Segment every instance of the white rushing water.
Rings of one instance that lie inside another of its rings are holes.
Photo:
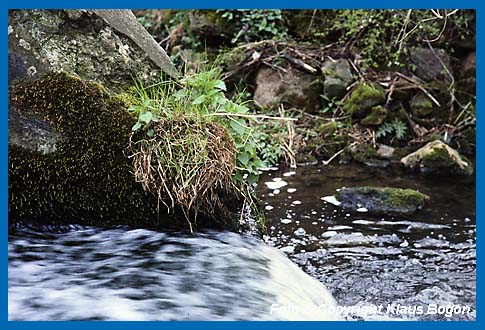
[[[170,234],[138,229],[132,230],[124,228],[105,230],[87,228],[56,234],[41,234],[18,229],[9,235],[8,296],[8,320],[336,320],[340,318],[335,312],[335,301],[323,285],[303,272],[281,252],[252,237],[226,232],[212,232],[194,237],[181,234]]]

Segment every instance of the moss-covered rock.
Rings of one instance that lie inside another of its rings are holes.
[[[376,84],[361,84],[355,88],[348,99],[344,103],[343,108],[345,112],[355,118],[360,118],[364,117],[371,108],[377,105],[381,104],[385,102],[385,93],[382,87]]]
[[[401,163],[406,167],[418,170],[422,172],[428,172],[448,174],[460,174],[471,175],[474,171],[472,163],[465,157],[461,155],[455,150],[438,139],[427,144],[413,153],[410,154],[401,159]]]
[[[384,168],[388,166],[390,162],[386,159],[383,159],[379,153],[370,145],[366,144],[361,144],[354,147],[350,150],[353,159],[358,162],[370,167],[380,168]]]
[[[425,95],[422,93],[418,93],[411,99],[409,103],[411,112],[412,112],[414,116],[419,117],[425,117],[429,115],[433,112],[433,104],[431,100]]]
[[[411,214],[421,209],[430,197],[412,189],[405,189],[385,187],[374,187],[365,186],[361,187],[357,187],[343,188],[338,191],[335,198],[341,203],[340,206],[348,210],[356,210],[360,208],[365,208],[369,212],[376,214],[395,214],[400,215]]]
[[[364,118],[359,122],[363,125],[372,126],[376,126],[380,125],[384,122],[387,117],[388,113],[388,110],[383,106],[374,106],[373,108],[372,106],[370,113]]]
[[[236,47],[236,48],[229,49],[225,49],[221,53],[219,59],[221,66],[227,70],[232,70],[244,60],[246,56],[244,49],[240,47]]]
[[[323,137],[329,137],[336,133],[338,129],[338,123],[335,121],[329,121],[331,122],[325,121],[321,121],[316,123],[315,130]]]
[[[173,219],[168,219],[163,208],[157,213],[157,201],[155,197],[144,192],[141,186],[135,182],[130,161],[125,154],[132,126],[136,120],[127,112],[125,106],[119,99],[111,97],[100,84],[86,82],[76,77],[62,73],[48,75],[36,81],[21,81],[11,87],[9,94],[10,104],[20,116],[36,119],[45,123],[59,136],[54,152],[45,153],[19,144],[10,143],[8,156],[9,222],[32,221],[103,225],[125,224],[151,226],[163,225],[168,226],[174,225]]]

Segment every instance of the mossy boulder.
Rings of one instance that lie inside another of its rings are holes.
[[[235,48],[229,49],[225,49],[221,51],[219,59],[220,63],[221,66],[228,71],[237,69],[237,66],[241,64],[246,57],[245,49],[238,47]]]
[[[385,158],[381,157],[381,156],[371,145],[365,144],[360,144],[355,146],[350,149],[351,154],[353,159],[358,162],[370,167],[379,168],[384,168],[389,165],[389,161]]]
[[[374,106],[373,108],[372,106],[370,113],[364,118],[359,122],[363,125],[370,126],[377,126],[383,124],[386,119],[388,114],[388,110],[383,106]]]
[[[401,163],[406,167],[426,173],[451,174],[456,174],[471,175],[475,172],[472,163],[465,157],[461,155],[455,150],[440,140],[430,142],[414,152],[402,158]]]
[[[29,121],[37,121],[47,131],[56,136],[55,147],[47,151],[32,147],[20,140],[15,141],[9,140],[8,167],[8,202],[9,222],[71,223],[106,226],[124,224],[139,226],[176,226],[176,220],[167,217],[163,208],[159,209],[155,196],[145,193],[140,185],[135,182],[131,162],[125,155],[132,126],[136,120],[126,110],[125,104],[118,98],[114,98],[99,84],[84,81],[77,77],[63,73],[53,73],[34,81],[20,81],[9,88],[9,103],[13,116],[9,116],[9,134],[15,126],[19,117]],[[35,134],[34,130],[24,127],[26,131]]]
[[[365,186],[361,187],[352,187],[340,189],[336,194],[336,199],[340,202],[340,206],[347,210],[355,210],[365,208],[369,213],[387,215],[385,214],[402,215],[411,214],[422,208],[430,197],[415,190],[386,187],[374,187]]]
[[[385,103],[385,92],[383,88],[376,84],[360,84],[353,90],[350,96],[344,103],[343,108],[346,113],[350,115],[354,118],[361,118],[365,116],[373,107]]]
[[[317,121],[316,125],[315,126],[315,130],[323,137],[329,137],[336,133],[339,127],[337,126],[339,126],[338,122],[334,121],[329,121],[331,122],[325,121]]]
[[[433,112],[433,104],[431,100],[425,95],[423,93],[419,93],[415,95],[412,98],[409,103],[410,109],[413,115],[419,118],[428,116],[429,115]]]

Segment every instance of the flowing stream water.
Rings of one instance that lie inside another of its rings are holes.
[[[389,170],[375,170],[354,166],[307,166],[291,171],[270,171],[263,174],[257,190],[267,213],[268,231],[263,241],[250,236],[227,232],[210,231],[193,236],[183,233],[166,233],[124,227],[105,229],[91,227],[73,228],[59,232],[40,232],[21,227],[9,231],[8,295],[8,316],[10,320],[316,320],[339,319],[337,311],[344,320],[392,320],[399,319],[466,320],[475,319],[475,244],[475,178],[432,179]],[[384,185],[418,189],[432,198],[424,209],[411,218],[375,217],[363,213],[343,212],[321,198],[333,194],[337,188],[354,185]]]
[[[268,219],[268,232],[263,239],[270,245],[282,250],[307,273],[318,279],[328,287],[333,294],[345,315],[355,319],[475,320],[476,284],[476,234],[475,177],[435,177],[409,174],[398,168],[384,170],[358,166],[301,166],[295,171],[268,171],[262,177],[258,188]],[[322,200],[331,195],[339,188],[364,185],[385,186],[416,189],[430,196],[430,200],[421,211],[410,217],[372,216],[362,212],[349,212]]]

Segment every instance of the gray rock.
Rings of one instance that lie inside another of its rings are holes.
[[[393,157],[395,150],[396,149],[392,147],[387,145],[381,144],[379,144],[377,149],[376,151],[379,156],[380,157],[384,159],[390,159]]]
[[[418,170],[422,172],[427,172],[447,174],[458,174],[471,175],[475,172],[472,163],[465,157],[461,155],[455,150],[440,140],[430,142],[414,152],[402,158],[401,163],[406,167]]]
[[[449,56],[445,50],[436,48],[434,51],[428,48],[421,48],[417,47],[410,50],[410,61],[415,67],[415,74],[422,79],[426,81],[432,81],[436,79],[447,82],[451,82],[451,77],[446,72],[445,66],[451,74],[452,71]]]
[[[384,187],[372,187],[365,186],[359,187],[342,188],[336,195],[337,200],[341,203],[340,206],[345,209],[355,211],[359,208],[366,208],[370,213],[379,214],[395,214],[400,215],[407,214],[411,214],[422,208],[424,204],[430,197],[417,191],[409,189],[405,189]]]
[[[137,19],[131,10],[126,10],[116,9],[114,10],[93,10],[97,15],[101,17],[113,28],[127,36],[134,42],[148,55],[151,60],[159,66],[162,70],[164,72],[172,77],[177,77],[178,73],[170,59],[164,50],[138,21]]]
[[[461,78],[475,78],[476,76],[476,51],[473,51],[466,56],[461,65],[461,72],[460,74]]]
[[[256,82],[256,89],[254,95],[254,100],[261,106],[265,108],[274,108],[282,104],[292,107],[304,110],[309,113],[315,113],[318,109],[320,105],[320,87],[315,83],[316,78],[309,74],[297,70],[289,66],[285,66],[286,72],[282,72],[266,67],[261,68],[257,73]]]
[[[46,73],[63,71],[76,74],[85,80],[93,80],[99,82],[109,89],[115,91],[121,91],[133,84],[133,75],[144,81],[158,79],[160,72],[159,66],[152,61],[147,53],[128,37],[114,29],[101,18],[90,11],[38,10],[10,10],[8,17],[9,32],[8,37],[8,51],[21,59],[22,65],[26,68],[29,78],[35,79]]]
[[[37,118],[20,115],[14,110],[9,108],[8,115],[8,142],[9,146],[14,145],[35,152],[42,154],[50,154],[55,152],[57,143],[61,137],[61,135],[53,130],[51,126],[45,122]]]
[[[342,98],[346,93],[346,89],[350,84],[352,82],[353,78],[351,71],[350,66],[347,60],[343,59],[339,59],[335,61],[326,61],[322,67],[322,71],[325,77],[324,84],[324,95],[329,99],[337,98],[338,99]]]

